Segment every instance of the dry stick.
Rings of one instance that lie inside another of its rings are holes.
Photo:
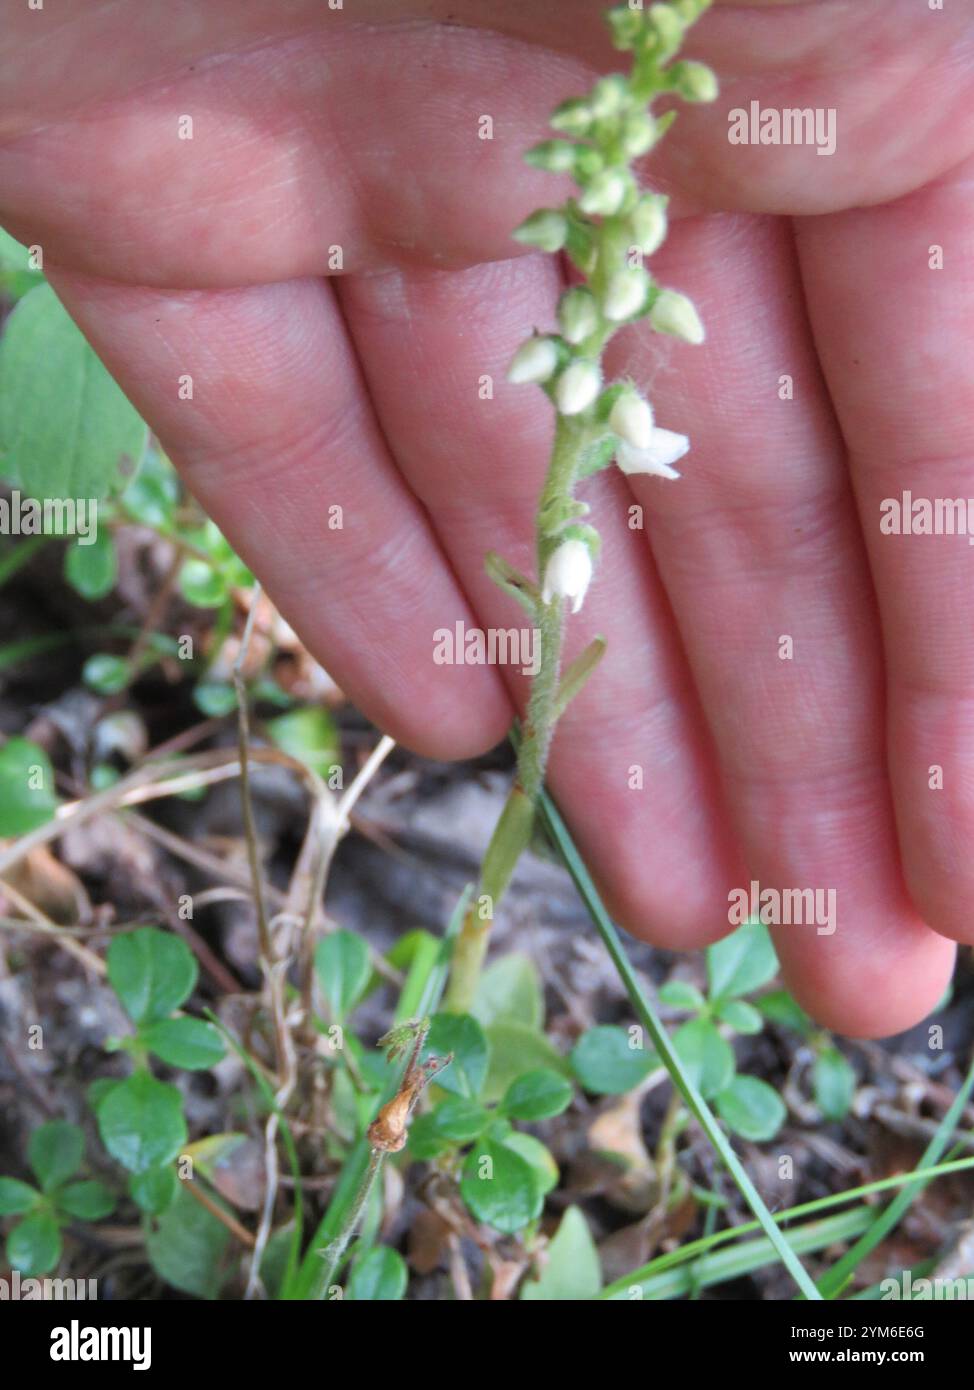
[[[217,1219],[243,1243],[249,1247],[254,1247],[255,1237],[234,1217],[226,1211],[203,1191],[195,1180],[184,1180],[182,1186],[194,1199]]]
[[[12,920],[11,924],[39,932],[50,937],[59,945],[78,960],[88,969],[103,977],[106,972],[105,962],[100,957],[75,939],[72,934],[66,933],[27,898],[6,881],[0,881],[0,893],[10,899],[18,909],[30,919],[29,923],[17,923]]]

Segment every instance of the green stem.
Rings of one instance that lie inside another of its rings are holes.
[[[488,945],[490,926],[499,903],[505,893],[521,854],[529,844],[559,710],[559,684],[564,633],[563,600],[556,597],[551,603],[537,602],[536,613],[540,650],[538,669],[533,679],[520,744],[516,776],[489,843],[480,870],[478,888],[466,912],[454,952],[446,1008],[453,1012],[470,1012]],[[585,427],[559,414],[550,464],[539,502],[537,522],[537,555],[539,586],[543,581],[546,565],[559,540],[559,530],[572,503],[573,490],[589,437]]]

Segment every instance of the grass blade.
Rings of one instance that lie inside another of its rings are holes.
[[[710,1109],[691,1081],[662,1023],[643,991],[623,947],[617,930],[608,913],[559,813],[548,795],[542,792],[540,803],[541,812],[551,837],[583,900],[617,970],[635,1011],[651,1038],[655,1048],[687,1105],[699,1123],[793,1279],[807,1299],[819,1300],[822,1296],[768,1210]]]

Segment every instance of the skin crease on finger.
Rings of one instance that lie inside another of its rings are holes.
[[[139,11],[160,41],[147,43],[142,20],[130,63],[120,61],[117,5],[74,9],[74,43],[90,49],[92,24],[113,56],[106,75],[41,40],[22,72],[10,67],[0,102],[0,218],[26,241],[43,243],[52,263],[137,284],[225,286],[324,273],[330,244],[348,245],[350,272],[399,266],[457,267],[511,255],[510,227],[539,201],[540,175],[521,166],[520,151],[542,134],[549,106],[614,62],[590,3],[564,3],[553,27],[550,7],[503,0],[491,5],[396,4],[383,0],[371,17],[395,22],[364,32],[321,19],[321,5],[212,4],[204,24],[179,24],[179,4]],[[833,159],[794,160],[794,152],[772,147],[742,149],[730,164],[723,111],[687,111],[653,168],[683,211],[744,207],[762,211],[819,212],[896,197],[936,176],[972,149],[971,26],[957,6],[932,21],[909,0],[822,0],[814,5],[725,6],[709,16],[692,49],[722,73],[722,109],[757,99],[764,105],[836,105],[851,133]],[[860,1034],[890,1032],[915,1020],[935,1002],[948,956],[932,937],[925,970],[877,939],[857,977],[839,981],[827,949],[813,954],[792,983],[824,1021]],[[478,151],[478,200],[470,199],[470,111],[503,111],[502,137]],[[187,108],[199,114],[207,138],[181,144],[159,138]],[[112,313],[104,314],[103,351],[112,358]],[[139,360],[135,336],[114,355]],[[222,524],[225,502],[215,486],[212,509]],[[159,394],[150,390],[145,412],[152,422]],[[551,29],[557,29],[558,50],[543,51]],[[459,17],[459,25],[431,27],[448,13]],[[891,999],[890,972],[903,981]]]

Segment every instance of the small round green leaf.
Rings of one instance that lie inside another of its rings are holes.
[[[372,971],[368,947],[364,939],[352,931],[340,929],[322,938],[315,951],[315,967],[323,994],[327,1002],[331,1019],[340,1024],[364,995],[371,979]]]
[[[198,1019],[185,1017],[158,1020],[140,1029],[140,1037],[147,1047],[161,1060],[171,1066],[188,1070],[203,1070],[213,1066],[225,1056],[226,1049],[223,1039],[211,1023]]]
[[[167,1163],[174,1159],[186,1143],[187,1133],[182,1107],[182,1098],[177,1088],[154,1078],[148,1071],[140,1070],[112,1089],[98,1107],[97,1119],[102,1142],[109,1153],[131,1172],[140,1173]]]
[[[65,550],[64,569],[65,577],[70,586],[84,598],[90,601],[100,599],[110,592],[116,582],[118,566],[116,548],[111,532],[103,528],[89,541],[74,540]]]
[[[172,1166],[151,1168],[143,1172],[130,1174],[128,1186],[130,1195],[142,1211],[153,1215],[159,1215],[170,1207],[177,1193],[178,1181],[175,1170]]]
[[[849,1062],[837,1048],[829,1046],[819,1053],[813,1065],[812,1074],[813,1089],[816,1102],[826,1118],[833,1121],[841,1120],[849,1111],[855,1094],[856,1080],[855,1072]]]
[[[501,1103],[502,1111],[512,1118],[528,1122],[534,1122],[553,1117],[563,1112],[571,1103],[573,1092],[572,1084],[558,1073],[545,1068],[541,1068],[527,1072],[512,1083]]]
[[[390,1246],[374,1246],[354,1263],[344,1296],[351,1301],[400,1301],[404,1296],[408,1280],[407,1268],[401,1255]]]
[[[457,1145],[471,1142],[484,1130],[489,1118],[489,1112],[477,1102],[464,1096],[450,1095],[434,1108],[430,1116],[435,1133]]]
[[[756,1000],[756,1007],[764,1018],[780,1026],[789,1028],[803,1036],[809,1036],[814,1030],[814,1024],[802,1008],[786,990],[780,989],[763,995]]]
[[[756,1142],[769,1140],[775,1136],[786,1118],[786,1107],[778,1094],[765,1081],[746,1075],[738,1075],[716,1098],[717,1112],[732,1131],[744,1138]]]
[[[486,1077],[489,1059],[489,1046],[486,1035],[477,1020],[466,1014],[438,1013],[433,1018],[423,1054],[424,1058],[453,1054],[453,1062],[436,1076],[436,1085],[453,1094],[474,1098],[479,1095]]]
[[[704,1007],[705,1001],[701,991],[690,983],[682,980],[670,980],[659,989],[659,999],[662,1004],[670,1008],[691,1012],[696,1012]]]
[[[536,1183],[543,1197],[557,1186],[559,1178],[558,1166],[551,1152],[543,1142],[532,1135],[512,1129],[502,1137],[498,1136],[503,1144],[514,1151],[528,1163],[534,1174]]]
[[[692,1081],[705,1100],[714,1097],[729,1085],[734,1074],[735,1064],[733,1049],[708,1019],[700,1017],[691,1020],[679,1028],[673,1038],[673,1043]]]
[[[186,1001],[195,986],[198,970],[192,952],[180,937],[154,928],[146,927],[117,937],[112,941],[107,954],[109,980],[130,1018],[138,1024],[165,1018]]]
[[[583,1088],[594,1094],[621,1094],[634,1088],[659,1064],[654,1052],[632,1044],[641,1039],[641,1033],[630,1033],[622,1027],[611,1025],[599,1025],[589,1030],[580,1037],[570,1054],[572,1067]]]
[[[83,1133],[78,1126],[64,1121],[53,1121],[38,1127],[31,1133],[28,1145],[28,1161],[44,1192],[48,1192],[70,1179],[77,1171],[83,1161],[84,1143]]]
[[[556,1234],[549,1243],[544,1264],[539,1278],[526,1280],[521,1289],[520,1299],[530,1301],[581,1301],[593,1299],[601,1288],[602,1276],[598,1252],[582,1211],[575,1205],[565,1211]]]
[[[14,1178],[0,1177],[0,1215],[18,1215],[28,1211],[39,1201],[39,1193],[30,1185]]]
[[[763,1025],[762,1015],[755,1007],[743,1000],[725,997],[717,1001],[715,1008],[715,1015],[736,1032],[743,1035],[754,1035],[761,1032]]]
[[[322,706],[312,706],[294,710],[269,720],[265,726],[268,735],[282,751],[304,763],[322,776],[327,775],[331,767],[339,762],[339,747],[337,730],[331,715]]]
[[[233,712],[237,707],[237,694],[234,686],[228,682],[202,680],[193,689],[193,700],[199,710],[209,718],[220,718]]]
[[[36,744],[20,737],[12,737],[0,749],[0,838],[20,836],[52,820],[58,802],[55,790],[54,772],[47,754]]]
[[[56,1266],[60,1258],[62,1245],[58,1223],[50,1212],[38,1211],[28,1215],[12,1229],[7,1239],[6,1252],[10,1265],[28,1275],[44,1275]]]
[[[82,677],[86,685],[98,694],[107,695],[117,694],[126,688],[132,675],[132,670],[127,660],[121,657],[103,653],[93,655],[86,660],[82,669]]]
[[[730,935],[706,949],[706,958],[710,999],[714,1000],[723,995],[739,996],[749,993],[773,978],[778,968],[777,958],[766,926],[754,920],[744,923]]]
[[[543,1068],[571,1077],[572,1071],[567,1058],[562,1057],[544,1033],[535,1027],[503,1016],[486,1027],[490,1056],[487,1078],[482,1093],[482,1099],[487,1103],[499,1101],[513,1082],[527,1071]]]
[[[476,1219],[505,1234],[514,1234],[535,1219],[541,1213],[543,1198],[533,1166],[520,1154],[505,1144],[494,1141],[484,1141],[473,1148],[464,1163],[460,1185],[461,1194],[468,1208]]]
[[[116,1203],[115,1195],[102,1182],[95,1180],[83,1180],[68,1185],[57,1195],[57,1204],[59,1209],[68,1215],[80,1219],[92,1221],[103,1219],[114,1210]]]
[[[529,957],[520,953],[511,953],[500,957],[487,967],[480,978],[471,1012],[485,1028],[499,1020],[512,1020],[537,1031],[543,1023],[543,991],[537,968]]]
[[[184,599],[191,605],[206,608],[218,607],[226,600],[228,593],[227,582],[219,569],[202,559],[190,558],[184,562],[179,575],[179,589]]]

